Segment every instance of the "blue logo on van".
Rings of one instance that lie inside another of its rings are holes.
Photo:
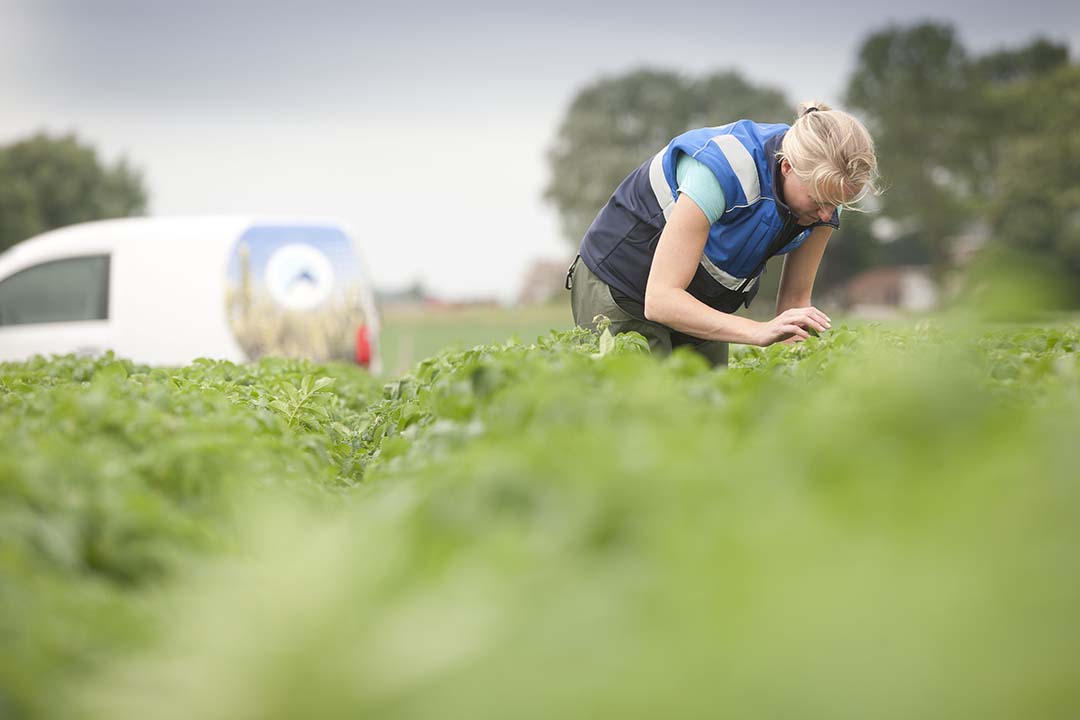
[[[360,297],[365,280],[350,239],[338,228],[331,226],[282,226],[258,225],[250,228],[240,237],[230,257],[228,268],[227,313],[232,331],[249,358],[253,360],[264,355],[304,357],[320,361],[352,358],[357,328],[365,323]]]

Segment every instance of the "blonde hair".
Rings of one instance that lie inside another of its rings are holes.
[[[785,135],[777,155],[777,159],[787,159],[797,177],[811,188],[818,201],[852,210],[862,211],[856,204],[869,194],[879,194],[877,164],[873,140],[863,124],[846,112],[834,110],[822,102],[813,101],[800,103],[795,121]]]

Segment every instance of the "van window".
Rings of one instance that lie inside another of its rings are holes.
[[[0,282],[0,325],[98,320],[106,320],[108,316],[109,255],[96,255],[61,259],[44,263],[24,269]]]

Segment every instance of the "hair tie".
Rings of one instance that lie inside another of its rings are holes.
[[[809,114],[813,112],[819,111],[819,108],[812,106],[808,108],[807,108],[805,112],[804,111],[804,116]]]

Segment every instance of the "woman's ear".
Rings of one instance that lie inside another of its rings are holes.
[[[780,166],[782,175],[786,177],[791,173],[793,169],[790,163],[786,158],[782,158]]]

